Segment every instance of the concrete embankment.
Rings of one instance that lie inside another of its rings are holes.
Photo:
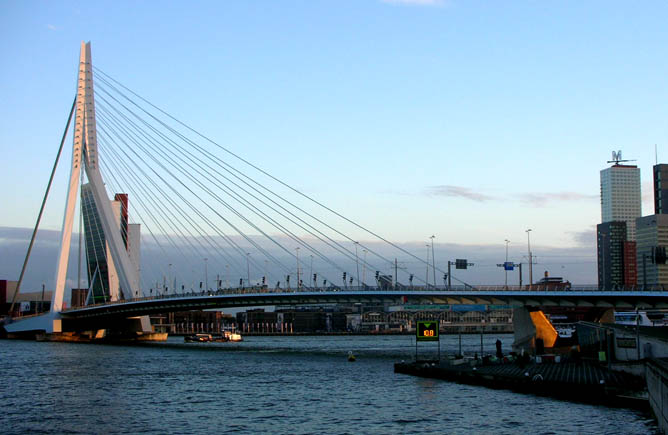
[[[649,400],[650,405],[659,426],[663,433],[668,433],[668,359],[663,358],[659,359],[649,359],[646,363],[646,377]]]
[[[468,363],[456,365],[451,360],[442,362],[424,361],[394,364],[394,372],[412,375],[496,388],[508,389],[519,392],[553,397],[561,399],[614,406],[630,407],[640,409],[648,409],[648,403],[645,392],[645,383],[642,378],[625,373],[611,371],[597,363],[588,361],[538,364],[533,361],[523,366],[516,363],[504,363],[472,366]]]

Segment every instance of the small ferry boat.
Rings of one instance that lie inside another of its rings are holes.
[[[185,342],[209,342],[213,341],[213,338],[211,334],[207,334],[199,333],[198,334],[194,334],[185,336],[184,339]]]
[[[221,335],[214,335],[206,333],[200,333],[188,335],[184,336],[184,341],[187,342],[239,342],[243,341],[241,334],[234,331],[229,331],[225,330]]]
[[[228,340],[226,341],[235,342],[239,342],[243,341],[242,336],[237,332],[233,331],[229,331],[225,330],[224,333],[223,337],[224,337]]]

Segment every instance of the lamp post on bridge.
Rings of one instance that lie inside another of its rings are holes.
[[[171,286],[172,280],[172,265],[173,264],[169,263],[168,268],[169,269],[168,276],[168,281],[170,286]],[[174,293],[176,293],[176,289],[174,287]]]
[[[435,235],[433,235],[430,237],[431,241],[432,261],[432,265],[433,277],[434,287],[436,287],[435,261],[434,246],[434,241]]]
[[[297,287],[298,291],[301,287],[300,274],[299,252],[300,247],[296,247],[295,249],[296,253],[297,269]]]
[[[600,250],[601,266],[599,286],[601,290],[606,290],[606,277],[605,258],[607,250],[605,244],[606,239],[605,238],[606,234],[602,232],[599,232],[600,240]],[[644,256],[643,258],[643,265],[644,263]]]
[[[313,288],[313,255],[310,255],[310,287]]]
[[[366,268],[366,260],[367,250],[365,249],[363,249],[363,255],[364,253],[363,260],[363,271],[362,280],[363,284],[365,282]]]
[[[250,276],[250,267],[249,258],[251,254],[250,253],[246,253],[247,265],[247,277],[248,287],[251,287]]]
[[[428,244],[426,245],[425,245],[427,249],[426,271],[426,278],[425,280],[427,290],[429,287],[429,265],[430,245]]]
[[[508,239],[505,239],[506,246],[505,259],[505,263],[508,264],[508,246],[510,242]],[[504,267],[505,277],[505,284],[506,288],[508,284],[508,276],[507,278],[508,271],[507,267]]]
[[[207,258],[204,258],[205,277],[205,290],[208,290],[208,277]]]
[[[356,241],[354,242],[355,246],[356,263],[357,273],[356,278],[357,276],[357,281],[358,287],[360,284],[359,265],[358,251],[358,247],[359,243],[360,242]]]
[[[527,234],[528,249],[529,263],[529,285],[533,285],[532,270],[532,266],[533,262],[532,258],[532,254],[530,246],[530,233],[533,229],[528,229],[525,231]]]

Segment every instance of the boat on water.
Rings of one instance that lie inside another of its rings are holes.
[[[210,342],[214,341],[213,336],[210,334],[197,333],[199,334],[195,334],[184,336],[184,341],[187,342]]]
[[[629,311],[625,312],[614,312],[615,324],[634,326],[652,326],[657,327],[668,326],[668,319],[666,319],[666,313],[659,311],[655,312],[641,311]]]
[[[238,342],[243,341],[241,334],[233,331],[223,331],[223,335],[215,336],[211,334],[203,333],[192,334],[184,336],[184,341],[187,342]]]
[[[237,332],[233,331],[224,331],[223,337],[224,337],[228,340],[226,341],[235,342],[239,342],[243,341],[242,335]]]
[[[569,339],[573,337],[573,335],[575,332],[575,327],[572,325],[554,325],[556,331],[557,331],[559,338]]]

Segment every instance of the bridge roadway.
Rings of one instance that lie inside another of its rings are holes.
[[[452,288],[436,287],[428,289],[405,288],[393,290],[385,290],[374,287],[354,289],[303,289],[299,290],[273,289],[235,289],[140,298],[64,310],[60,313],[63,319],[71,319],[129,317],[177,311],[270,305],[275,306],[344,303],[382,303],[387,302],[397,304],[481,304],[546,307],[551,306],[574,307],[601,307],[619,310],[668,308],[668,291],[656,289],[599,290],[591,286],[573,287],[567,290],[525,290],[519,287],[505,286],[490,286],[473,288]]]

